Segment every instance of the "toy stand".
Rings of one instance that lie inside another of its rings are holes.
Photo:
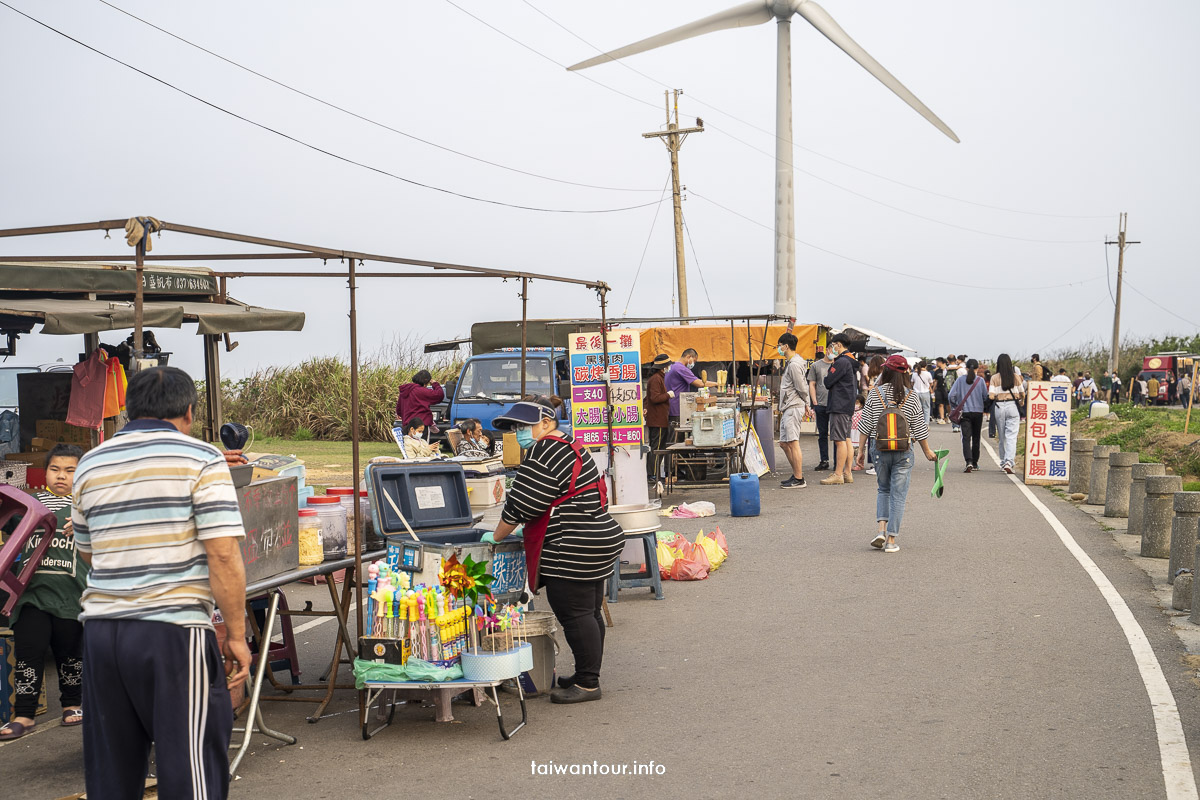
[[[361,720],[363,740],[369,740],[380,731],[392,724],[397,704],[393,701],[385,721],[373,730],[370,729],[370,712],[373,705],[378,701],[385,691],[406,690],[426,690],[430,691],[448,689],[454,692],[471,689],[491,689],[490,701],[496,706],[499,729],[504,740],[508,740],[527,723],[527,707],[526,700],[520,679],[516,681],[522,716],[520,723],[510,730],[506,730],[498,695],[498,687],[504,680],[475,681],[460,679],[446,682],[383,682],[367,681],[364,686],[365,702]]]

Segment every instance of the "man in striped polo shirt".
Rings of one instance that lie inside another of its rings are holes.
[[[226,798],[228,787],[228,746],[233,724],[228,689],[246,680],[251,662],[244,631],[245,577],[239,542],[244,534],[237,498],[225,458],[217,448],[189,436],[197,396],[193,379],[177,367],[157,367],[136,373],[127,387],[127,409],[131,422],[111,439],[83,455],[75,475],[73,522],[76,546],[92,568],[82,600],[84,631],[83,693],[89,712],[84,721],[84,756],[88,797],[99,799],[141,797],[151,744],[155,747],[160,796],[196,800]],[[227,628],[223,662],[211,622],[214,604],[221,609]]]

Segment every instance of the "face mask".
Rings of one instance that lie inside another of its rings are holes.
[[[840,353],[840,352],[835,346],[828,351],[828,357],[832,360],[836,359]]]
[[[786,356],[786,351],[784,347],[785,346],[780,345],[778,346],[777,347],[777,351],[780,356]]]
[[[516,431],[516,439],[519,446],[523,449],[527,449],[533,446],[534,442],[535,441],[530,427],[525,427]]]

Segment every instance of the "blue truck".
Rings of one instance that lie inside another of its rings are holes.
[[[478,418],[490,438],[497,439],[492,421],[510,409],[521,397],[521,353],[518,347],[469,357],[464,363],[458,377],[444,385],[446,400],[432,408],[435,423],[442,432],[438,438],[443,438],[447,429],[465,419]],[[526,352],[525,394],[559,395],[566,405],[564,419],[559,421],[560,429],[570,435],[570,388],[567,351],[561,348],[530,348]]]

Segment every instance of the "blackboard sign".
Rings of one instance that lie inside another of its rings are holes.
[[[297,484],[295,476],[268,479],[246,485],[236,490],[246,535],[241,544],[247,584],[299,568]]]

